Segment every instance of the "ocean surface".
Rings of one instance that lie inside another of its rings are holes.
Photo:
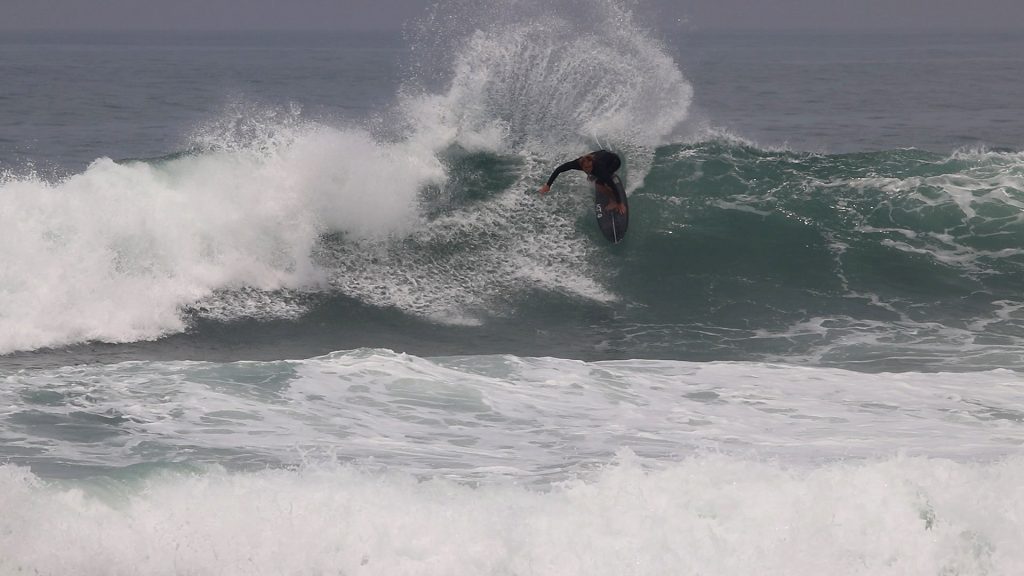
[[[417,575],[1020,575],[1024,563],[1024,35],[1007,33],[748,33],[659,28],[621,2],[601,1],[591,8],[451,0],[396,32],[136,33],[4,32],[0,46],[0,575],[274,574]],[[579,173],[564,173],[544,197],[536,191],[557,164],[602,146],[620,153],[630,201],[631,228],[623,244],[607,244],[593,221],[590,186]]]

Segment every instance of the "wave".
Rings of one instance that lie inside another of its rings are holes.
[[[248,288],[259,290],[313,289],[325,279],[311,257],[321,233],[338,228],[359,239],[400,235],[417,225],[416,197],[423,183],[444,178],[440,162],[428,152],[403,144],[382,144],[361,131],[320,128],[309,128],[268,152],[211,150],[162,161],[117,163],[105,158],[95,161],[86,171],[53,184],[36,178],[8,179],[0,189],[5,205],[0,226],[5,264],[0,281],[6,296],[0,304],[0,351],[60,345],[84,340],[123,341],[150,339],[186,328],[181,309],[211,296],[215,291]],[[376,194],[365,194],[365,186],[386,171],[389,185]]]
[[[266,300],[287,300],[287,304],[269,306],[289,317],[302,316],[304,295],[332,292],[446,323],[478,325],[509,291],[552,289],[606,302],[613,298],[594,278],[586,257],[593,250],[576,233],[572,219],[543,212],[534,198],[525,195],[551,160],[548,151],[597,136],[611,145],[649,150],[686,111],[691,89],[660,46],[619,22],[613,44],[600,43],[592,31],[572,29],[563,19],[540,23],[524,17],[460,37],[453,56],[447,58],[451,81],[438,92],[417,91],[410,80],[384,128],[331,127],[302,119],[298,110],[264,110],[240,102],[218,120],[196,130],[193,150],[153,161],[97,160],[83,172],[58,181],[8,174],[0,183],[5,268],[0,283],[7,296],[0,305],[0,353],[92,341],[123,342],[153,339],[187,330],[193,313],[226,319],[266,308]],[[482,161],[471,153],[499,155],[513,167],[482,191],[473,177],[492,178],[460,167]],[[678,110],[651,122],[650,108],[675,98]],[[474,195],[483,200],[470,207],[461,205],[458,196]],[[601,84],[608,72],[621,75],[614,88]],[[553,134],[576,134],[576,140],[544,139]],[[559,38],[544,35],[551,25],[560,29]],[[583,61],[584,56],[602,63],[603,71]]]
[[[306,126],[292,134],[286,144],[258,150],[211,149],[165,160],[121,164],[100,159],[84,173],[54,185],[37,179],[7,180],[6,239],[5,351],[89,340],[130,341],[186,330],[194,319],[303,319],[330,294],[448,325],[479,326],[503,317],[519,315],[533,293],[566,299],[569,309],[537,328],[548,330],[572,315],[573,306],[627,306],[622,321],[632,329],[635,353],[660,357],[676,346],[694,351],[693,329],[717,331],[722,342],[745,333],[745,350],[821,362],[859,349],[869,356],[893,343],[931,342],[933,357],[954,352],[981,357],[985,366],[1013,360],[1022,330],[1018,290],[1022,277],[1024,159],[1018,152],[965,151],[946,156],[911,149],[834,156],[763,149],[725,140],[656,147],[649,172],[631,195],[636,225],[626,246],[604,248],[587,217],[584,184],[573,176],[562,177],[554,194],[538,199],[533,188],[544,175],[521,156],[468,150],[456,145],[428,153],[406,141],[385,143],[362,131]],[[388,182],[370,193],[362,185],[386,173]]]
[[[240,318],[303,320],[330,295],[448,325],[478,326],[521,315],[535,293],[563,299],[568,308],[534,327],[557,330],[581,306],[626,306],[619,323],[630,333],[619,343],[640,356],[679,357],[674,348],[705,354],[694,331],[715,333],[718,344],[742,341],[725,358],[801,359],[824,364],[893,353],[891,344],[907,344],[906,357],[975,356],[982,366],[1014,365],[1022,329],[1018,290],[1022,277],[1024,159],[1018,152],[964,151],[948,156],[908,149],[835,156],[763,149],[725,139],[656,147],[649,171],[631,195],[636,225],[626,246],[604,248],[587,217],[585,185],[570,175],[560,179],[556,193],[540,199],[533,190],[544,174],[522,156],[469,150],[455,144],[429,153],[405,141],[383,143],[366,132],[305,125],[284,144],[260,149],[210,149],[166,160],[120,164],[102,159],[84,173],[55,184],[28,179],[6,181],[7,308],[3,314],[6,351],[92,340],[132,341],[185,330],[199,317],[228,323]],[[361,186],[386,172],[388,181],[372,194]]]

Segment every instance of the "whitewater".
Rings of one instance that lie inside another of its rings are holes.
[[[1021,458],[1019,377],[1012,372],[867,375],[839,370],[744,363],[688,363],[646,360],[589,363],[549,358],[478,356],[429,359],[365,349],[306,360],[268,363],[136,363],[73,367],[6,377],[3,395],[6,446],[53,480],[44,481],[21,466],[3,466],[2,569],[93,574],[152,573],[533,573],[812,573],[824,567],[841,574],[1011,573],[1020,564]]]
[[[737,35],[673,28],[632,2],[449,2],[437,3],[400,33],[83,35],[28,33],[0,39],[0,67],[10,88],[0,120],[0,574],[684,574],[1013,575],[1024,569],[1024,379],[1024,298],[1024,124],[1014,95],[1024,74],[1024,44],[1010,36]],[[621,153],[632,215],[627,241],[608,245],[594,226],[586,179],[567,172],[547,196],[535,193],[555,165],[598,147]]]

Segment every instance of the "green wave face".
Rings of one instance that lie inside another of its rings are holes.
[[[813,354],[819,360],[842,348],[842,356],[863,354],[871,358],[908,344],[912,356],[926,350],[993,353],[992,345],[1013,345],[1023,334],[1019,313],[1024,241],[1024,156],[1010,152],[975,152],[945,157],[912,149],[842,155],[822,155],[766,151],[737,145],[714,142],[659,148],[652,170],[631,199],[634,221],[628,250],[614,288],[639,305],[637,315],[653,325],[705,327],[717,340],[742,339],[744,349],[763,347],[781,354]]]

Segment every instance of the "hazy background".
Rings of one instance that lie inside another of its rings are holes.
[[[420,0],[179,0],[172,2],[164,0],[0,0],[0,30],[204,30],[309,29],[314,30],[397,29],[405,22],[423,13],[431,3]],[[662,26],[678,26],[689,29],[838,30],[1007,30],[1024,29],[1024,2],[1019,0],[859,0],[852,2],[840,0],[686,0],[653,0],[639,3],[639,12]]]

